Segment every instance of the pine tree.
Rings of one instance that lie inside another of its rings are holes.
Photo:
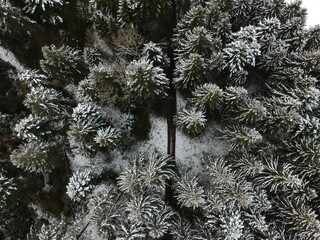
[[[172,232],[177,240],[193,239],[197,239],[196,236],[196,231],[193,229],[192,228],[191,224],[185,219],[180,219],[182,218],[178,216],[173,222],[174,225],[173,228]]]
[[[122,85],[119,80],[119,73],[116,71],[114,66],[105,66],[100,64],[91,68],[88,77],[80,82],[79,83],[78,88],[80,95],[90,101],[97,101],[103,104],[112,104],[116,103],[119,98],[122,92]]]
[[[35,88],[39,86],[47,84],[47,78],[45,74],[40,73],[40,71],[32,69],[24,69],[18,76],[19,80],[25,82],[30,88],[35,87]]]
[[[90,170],[84,169],[86,170],[80,171],[82,170],[77,171],[71,176],[68,184],[66,190],[67,188],[67,194],[70,199],[75,202],[80,202],[89,194],[92,189],[92,184],[91,186],[90,182],[92,178]]]
[[[226,213],[225,215],[220,217],[221,225],[221,232],[224,236],[226,240],[235,240],[240,239],[243,235],[243,231],[242,229],[244,228],[240,213],[237,211],[235,211],[230,213],[227,215]]]
[[[119,25],[117,16],[118,2],[116,1],[111,0],[106,1],[102,0],[95,0],[89,2],[89,9],[90,19],[93,23],[95,28],[100,34],[104,35],[106,34],[115,32],[118,28]]]
[[[48,22],[54,25],[57,25],[63,23],[63,18],[57,13],[60,13],[64,4],[64,0],[24,0],[24,1],[26,5],[23,9],[26,13],[33,15],[40,15],[41,19],[44,23]]]
[[[198,54],[202,56],[203,57],[209,57],[211,54],[211,50],[213,46],[213,40],[211,36],[208,32],[204,27],[196,27],[191,30],[188,30],[185,34],[185,38],[181,40],[180,40],[178,49],[176,50],[177,54],[180,59],[184,57],[186,57],[191,54]]]
[[[221,130],[220,130],[222,137],[220,138],[230,141],[231,145],[230,146],[231,149],[238,149],[243,150],[248,148],[252,148],[258,145],[262,142],[263,138],[263,136],[255,129],[251,129],[247,127],[241,126],[235,126],[229,129]]]
[[[68,107],[66,104],[68,101],[61,93],[53,89],[41,87],[43,86],[31,88],[31,92],[27,94],[23,104],[30,109],[35,115],[43,117],[53,118],[59,115],[68,115]]]
[[[166,91],[168,88],[168,80],[160,67],[154,67],[150,61],[143,58],[133,61],[127,66],[126,71],[127,86],[129,91],[134,99],[139,102],[153,99],[157,97],[162,98],[166,96]]]
[[[8,200],[13,194],[17,189],[17,185],[14,180],[13,178],[8,178],[1,170],[0,175],[0,202],[1,204],[0,209],[4,208],[7,206],[7,202]]]
[[[51,78],[66,84],[73,82],[79,82],[83,77],[86,72],[86,70],[83,57],[80,55],[80,51],[73,48],[69,46],[64,45],[59,48],[54,45],[49,45],[51,46],[46,46],[42,48],[42,52],[44,59],[40,61],[40,65],[42,70]]]
[[[109,127],[103,129],[99,129],[95,138],[94,139],[95,142],[99,144],[100,147],[116,146],[120,136],[119,137],[119,133],[116,129],[109,126]]]
[[[195,177],[191,179],[186,176],[181,177],[183,178],[178,178],[176,183],[176,187],[175,189],[177,193],[177,199],[178,201],[182,206],[196,208],[204,204],[204,192],[203,187],[199,186],[198,181]]]
[[[319,119],[316,117],[311,117],[308,115],[304,116],[306,117],[301,117],[298,125],[297,129],[293,130],[294,134],[292,138],[301,137],[309,137],[314,138],[318,136],[319,134],[320,128],[319,130],[320,123]]]
[[[207,121],[203,112],[202,111],[198,111],[194,108],[193,108],[189,110],[186,109],[179,112],[177,114],[175,117],[175,123],[177,127],[178,128],[187,134],[194,136],[199,135],[203,130],[205,126]]]
[[[291,161],[296,162],[301,162],[306,163],[312,165],[317,165],[319,160],[320,155],[320,147],[319,143],[310,139],[302,139],[297,141],[291,142],[286,144],[286,154],[290,159]]]
[[[268,113],[265,119],[263,124],[264,124],[263,128],[265,132],[270,131],[268,132],[278,134],[281,133],[285,133],[292,130],[293,127],[298,123],[300,119],[300,115],[298,114],[296,110],[292,109],[292,110],[286,107],[279,107],[272,109],[272,111]]]
[[[200,27],[205,25],[206,20],[205,9],[199,4],[194,4],[185,14],[182,19],[178,22],[177,27],[177,33],[176,33],[179,38],[181,38],[185,37],[185,33],[190,30],[190,31],[196,27]]]
[[[173,165],[171,164],[172,158],[168,157],[153,155],[149,157],[144,154],[140,154],[140,155],[130,161],[128,169],[119,176],[118,181],[119,188],[123,191],[131,194],[132,195],[137,195],[146,188],[157,188],[164,189],[166,181],[171,178],[174,174],[173,169]]]
[[[58,144],[50,142],[36,141],[31,141],[21,145],[11,153],[10,158],[13,165],[24,170],[29,172],[42,173],[47,173],[51,171],[58,165],[62,155],[60,147]]]
[[[165,204],[161,204],[156,210],[149,219],[147,223],[146,224],[146,229],[148,230],[148,234],[154,239],[158,239],[164,236],[168,231],[171,227],[172,225],[171,220],[172,222],[172,217],[174,214],[172,210],[167,206]]]
[[[260,101],[252,99],[248,99],[243,105],[238,106],[238,109],[237,109],[233,111],[231,109],[230,118],[239,123],[244,124],[253,124],[258,122],[262,120],[266,117],[267,113],[267,111]]]
[[[1,113],[0,111],[0,134],[4,134],[9,133],[11,132],[10,125],[10,120],[12,116],[8,115],[10,114]]]
[[[9,54],[0,54],[2,59],[15,67],[10,69],[0,62],[1,87],[0,99],[9,100],[7,105],[0,104],[0,154],[1,162],[0,185],[0,238],[25,239],[31,225],[29,239],[157,239],[163,238],[207,240],[218,239],[319,239],[318,195],[320,181],[319,148],[319,59],[320,27],[306,28],[306,12],[302,7],[302,1],[268,0],[193,0],[189,1],[121,0],[62,1],[58,0],[0,0],[0,32],[3,46]],[[164,149],[156,135],[163,133],[163,115],[168,119],[168,152],[173,156],[159,155]],[[199,154],[191,154],[185,159],[187,144],[175,146],[175,137],[179,142],[181,136],[175,133],[175,127],[189,135],[190,151],[195,147]],[[50,176],[50,188],[43,189],[42,176]],[[94,173],[78,166],[95,164]],[[39,72],[38,55],[42,47],[43,57]],[[17,106],[11,106],[11,99],[18,102]],[[136,156],[142,148],[148,152]],[[143,133],[146,138],[142,141],[138,141]],[[68,216],[58,218],[64,212]]]
[[[89,46],[84,48],[84,55],[85,63],[89,65],[91,67],[98,65],[102,60],[102,54],[100,50],[95,46]]]
[[[154,43],[152,42],[150,42],[146,44],[145,43],[142,51],[142,55],[151,62],[152,62],[154,66],[162,67],[164,70],[169,64],[169,60],[167,56],[166,56],[161,48]]]
[[[227,87],[223,93],[223,107],[226,111],[234,109],[238,109],[240,105],[241,106],[245,105],[248,95],[248,91],[245,88],[241,87]]]
[[[107,239],[114,238],[117,230],[121,228],[121,216],[124,211],[124,207],[120,201],[118,201],[119,195],[114,188],[109,188],[104,192],[93,197],[90,202],[92,215],[92,220],[95,225],[98,229],[98,234],[102,237]]]
[[[271,191],[276,192],[281,190],[285,191],[288,189],[300,189],[305,187],[305,182],[298,175],[294,174],[293,170],[292,169],[292,165],[288,164],[281,164],[278,159],[268,159],[269,161],[265,166],[265,167],[262,173],[256,180],[258,184],[264,188],[268,187]]]
[[[74,240],[75,238],[72,236],[68,235],[67,226],[67,222],[66,222],[64,217],[61,218],[61,219],[53,217],[54,216],[49,216],[47,220],[47,223],[44,223],[38,220],[38,222],[33,225],[30,229],[30,231],[28,235],[27,234],[27,239],[37,240],[56,239],[70,239]]]
[[[43,10],[41,11],[45,11],[47,7],[54,7],[56,5],[63,5],[63,0],[25,0],[25,1],[27,4],[26,8],[25,8],[27,12],[34,13],[38,7],[39,8]]]
[[[256,36],[256,29],[252,26],[248,26],[235,33],[233,33],[231,37],[232,41],[226,45],[226,46],[223,50],[226,63],[225,67],[228,67],[230,71],[230,76],[234,75],[238,71],[244,70],[247,65],[255,66],[256,56],[260,55],[260,45],[257,41]]]
[[[320,223],[314,210],[312,210],[309,206],[302,203],[294,203],[289,200],[281,200],[277,202],[278,210],[277,214],[284,222],[287,225],[291,225],[292,227],[290,229],[294,234],[296,238],[305,239],[315,239],[319,238],[320,230]]]
[[[205,75],[206,63],[204,59],[201,55],[197,54],[190,54],[189,57],[185,58],[181,58],[179,62],[179,66],[176,70],[176,74],[177,76],[174,80],[176,85],[181,88],[186,89],[190,89],[192,90],[201,84],[205,82]]]
[[[169,2],[161,0],[157,1],[153,0],[148,1],[144,0],[139,0],[135,1],[129,0],[120,0],[119,3],[118,14],[119,22],[123,25],[127,25],[125,24],[131,25],[131,24],[135,26],[142,32],[148,31],[152,31],[153,24],[158,25],[162,21],[163,21],[162,17],[166,16],[167,11],[170,7]]]
[[[191,100],[192,104],[198,109],[200,110],[204,110],[213,111],[220,108],[220,106],[222,99],[222,89],[220,89],[216,84],[212,84],[208,83],[198,87],[197,87],[193,93],[193,96]]]
[[[52,133],[49,120],[48,118],[35,116],[34,115],[30,115],[26,118],[21,119],[15,126],[14,129],[17,134],[18,137],[20,138],[28,141],[45,139],[49,137]]]
[[[117,233],[117,240],[134,240],[138,238],[146,238],[145,229],[141,224],[133,223],[129,221],[124,220],[122,224],[121,223],[121,228]]]
[[[102,118],[102,113],[94,106],[89,104],[83,103],[79,103],[77,107],[74,108],[71,116],[70,129],[68,132],[68,134],[72,140],[74,140],[78,148],[81,153],[86,154],[95,152],[95,148],[94,139],[95,135],[100,128],[104,125]]]

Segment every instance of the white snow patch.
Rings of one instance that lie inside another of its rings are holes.
[[[129,151],[120,152],[119,150],[113,151],[112,156],[113,161],[112,164],[112,169],[118,172],[120,172],[127,169],[128,164],[128,160],[134,158],[140,154],[140,153],[144,153],[149,154],[158,153],[162,155],[167,155],[167,122],[165,118],[162,118],[151,115],[150,117],[151,127],[148,140],[138,142],[132,146],[131,146]]]
[[[177,130],[176,137],[176,159],[178,167],[183,171],[189,172],[193,175],[200,175],[204,171],[202,161],[205,156],[225,156],[228,152],[228,145],[224,142],[220,141],[217,137],[216,130],[219,126],[215,123],[209,123],[206,128],[204,133],[202,135],[192,138]]]
[[[179,111],[186,108],[187,101],[177,90],[177,110]]]
[[[123,113],[118,109],[112,106],[106,106],[102,108],[102,113],[104,118],[105,118],[109,121],[114,124],[119,124],[121,122],[123,115]]]
[[[69,138],[70,144],[71,149],[72,147],[72,153],[67,155],[70,160],[70,168],[72,172],[73,173],[79,170],[84,170],[82,169],[90,168],[93,174],[100,174],[103,169],[103,165],[104,167],[108,163],[106,155],[105,155],[101,153],[97,153],[94,157],[90,157],[82,155],[77,152],[77,149],[75,143],[71,140]]]
[[[0,59],[2,59],[4,61],[9,63],[16,68],[18,72],[22,72],[24,69],[24,68],[11,51],[4,48],[5,47],[0,46]]]

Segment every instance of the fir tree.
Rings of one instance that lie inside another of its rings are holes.
[[[43,12],[44,11],[49,7],[54,7],[56,5],[63,5],[63,0],[25,0],[25,1],[27,4],[26,11],[32,13],[34,13],[37,8],[41,8]]]
[[[132,61],[126,68],[126,72],[127,86],[132,95],[132,97],[138,101],[143,101],[166,96],[166,91],[168,88],[168,80],[160,67],[154,67],[151,62],[143,58],[141,59]]]
[[[77,145],[79,151],[83,153],[91,153],[95,151],[95,147],[94,140],[95,135],[99,129],[99,128],[103,126],[102,114],[96,107],[85,103],[82,103],[73,109],[72,117],[71,115],[70,129],[68,132],[69,137],[74,140]]]
[[[45,139],[49,137],[52,133],[52,131],[50,125],[49,119],[44,117],[39,117],[32,115],[30,115],[26,118],[21,119],[15,126],[14,129],[17,134],[18,137],[20,138],[28,141]]]
[[[24,102],[25,106],[29,108],[35,115],[43,117],[53,118],[58,115],[66,115],[68,112],[68,107],[66,104],[68,101],[61,93],[53,89],[47,88],[45,88],[41,86],[37,87],[31,88],[31,92],[27,94],[25,99]]]
[[[62,155],[61,150],[59,145],[55,143],[38,141],[32,141],[21,145],[11,153],[10,158],[11,162],[17,167],[29,172],[42,173],[47,173],[51,171],[58,165]]]
[[[85,170],[81,171],[78,171],[73,174],[70,178],[69,182],[67,186],[67,194],[70,199],[75,202],[79,202],[83,200],[90,192],[92,188],[92,186],[90,183],[92,177],[91,174],[90,170]]]
[[[95,142],[99,144],[100,147],[116,146],[120,136],[119,137],[119,133],[116,129],[109,126],[109,127],[103,129],[99,129],[95,138],[94,139]]]
[[[182,58],[179,62],[179,66],[176,70],[176,74],[177,76],[174,81],[177,86],[181,88],[194,90],[193,89],[196,87],[205,82],[205,75],[206,63],[204,59],[201,55],[197,54],[190,54],[188,58]]]
[[[199,186],[197,179],[195,178],[190,179],[185,176],[181,178],[177,179],[176,186],[175,191],[176,189],[177,195],[177,199],[180,204],[186,207],[189,207],[196,208],[204,204],[204,192],[203,187]]]
[[[208,83],[201,86],[195,89],[194,93],[193,91],[193,96],[191,100],[192,104],[198,109],[203,110],[207,110],[212,111],[216,109],[219,109],[221,103],[222,97],[222,91],[217,85]]]
[[[24,69],[18,76],[19,80],[25,82],[30,88],[39,86],[44,85],[47,83],[47,78],[45,74],[40,73],[40,71],[32,69]]]
[[[64,0],[24,0],[24,1],[26,5],[23,9],[26,13],[33,15],[40,15],[41,19],[44,23],[48,22],[54,25],[58,24],[63,23],[63,18],[57,13],[60,13],[64,4]]]
[[[224,139],[230,141],[231,145],[230,146],[231,149],[241,149],[243,150],[248,148],[252,148],[256,146],[262,142],[263,138],[263,137],[256,129],[252,129],[242,126],[235,126],[232,128],[223,130],[220,130],[222,135],[222,139]]]
[[[0,201],[1,205],[0,209],[1,209],[7,206],[7,202],[8,200],[13,194],[17,189],[17,185],[14,180],[13,178],[9,178],[2,172],[0,172]]]
[[[80,51],[72,48],[68,46],[64,45],[59,48],[54,45],[49,45],[51,46],[46,46],[42,48],[42,52],[44,59],[40,61],[41,69],[51,78],[55,80],[60,81],[65,84],[73,82],[78,82],[82,79],[84,74],[85,74],[86,70],[83,57],[80,55]]]
[[[193,108],[189,110],[186,109],[179,112],[177,114],[175,117],[175,123],[177,127],[187,134],[190,134],[191,136],[195,136],[200,134],[203,130],[205,126],[206,122],[206,119],[204,114],[202,111],[198,111],[194,108]]]

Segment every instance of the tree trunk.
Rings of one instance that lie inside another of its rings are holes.
[[[173,157],[173,163],[176,167],[175,156],[176,134],[176,130],[174,122],[174,117],[176,114],[176,90],[173,82],[175,65],[174,52],[172,42],[173,33],[177,23],[177,8],[175,0],[171,0],[172,13],[171,14],[171,24],[168,34],[168,38],[169,46],[168,53],[170,60],[170,67],[168,73],[169,83],[168,102],[167,125],[167,154]],[[177,206],[177,202],[174,197],[173,182],[171,178],[166,184],[165,193],[165,200],[168,204],[174,208],[178,207]],[[174,238],[168,232],[163,238],[163,240],[171,240]],[[177,169],[175,166],[175,170],[177,173]]]

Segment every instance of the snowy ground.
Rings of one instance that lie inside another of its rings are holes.
[[[176,134],[176,160],[179,168],[183,171],[187,171],[193,175],[198,175],[203,172],[202,160],[206,155],[213,156],[223,156],[227,154],[228,150],[228,146],[224,143],[218,140],[216,134],[216,130],[219,126],[217,124],[209,122],[205,129],[204,133],[197,137],[192,138],[186,135],[177,129]],[[186,107],[187,102],[179,92],[177,94],[177,110],[180,111]]]
[[[216,138],[216,129],[218,126],[212,123],[207,126],[205,133],[197,137],[191,138],[187,136],[183,133],[177,130],[176,141],[176,158],[177,164],[182,171],[187,171],[194,175],[198,175],[203,171],[203,167],[201,163],[204,156],[208,155],[213,156],[224,156],[228,151],[228,146]],[[166,155],[167,151],[167,124],[166,119],[153,116],[150,117],[151,127],[149,138],[148,140],[139,142],[132,146],[130,151],[122,153],[118,151],[115,151],[113,157],[112,168],[118,171],[125,169],[127,165],[128,159],[135,157],[140,153],[158,153]]]
[[[84,157],[76,154],[73,159],[72,170],[89,167],[97,173],[103,169],[111,169],[117,172],[120,172],[126,169],[128,164],[128,160],[136,157],[141,153],[151,154],[158,153],[162,155],[167,155],[167,122],[166,118],[151,115],[150,118],[151,127],[148,140],[146,140],[137,142],[124,151],[118,150],[113,150],[109,156],[98,154],[93,158]],[[200,175],[204,171],[202,161],[205,156],[223,156],[227,154],[228,150],[228,145],[217,138],[217,133],[216,129],[220,127],[215,123],[209,122],[203,134],[192,138],[177,130],[176,135],[176,161],[178,166],[181,171],[186,171],[193,175]],[[120,117],[120,113],[114,110],[107,108],[102,110],[107,114],[111,122],[117,122]],[[178,95],[177,101],[177,106],[178,110],[185,108],[186,102],[182,96]]]
[[[192,176],[193,175],[198,175],[202,173],[204,169],[203,168],[202,161],[205,156],[223,156],[227,154],[228,150],[228,145],[221,141],[217,139],[216,134],[217,125],[213,123],[209,123],[205,130],[203,134],[197,137],[191,138],[187,136],[183,133],[177,129],[176,142],[176,160],[178,165],[181,170],[190,172]]]
[[[137,156],[141,153],[151,154],[156,153],[163,155],[167,154],[167,123],[165,118],[161,118],[151,115],[150,117],[151,127],[149,136],[149,140],[141,141],[137,142],[135,145],[131,146],[129,151],[120,152],[119,150],[113,152],[112,155],[113,162],[111,163],[114,170],[119,171],[126,169],[128,163],[128,159],[131,159]]]
[[[1,46],[0,47],[0,59],[2,59],[4,61],[9,63],[16,68],[18,72],[20,72],[24,70],[24,68],[16,58],[12,52],[6,49]]]

